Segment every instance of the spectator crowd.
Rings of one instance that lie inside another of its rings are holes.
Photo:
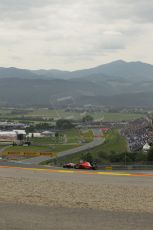
[[[121,134],[125,137],[126,137],[128,144],[129,149],[131,152],[141,150],[146,143],[148,143],[151,145],[152,145],[153,139],[153,131],[152,124],[151,120],[147,117],[143,118],[142,118],[132,121],[130,121],[126,126],[121,129]]]

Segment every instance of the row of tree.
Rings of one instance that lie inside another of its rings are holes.
[[[98,152],[96,157],[94,157],[94,155],[89,152],[81,156],[82,159],[91,162],[96,162],[100,164],[107,163],[131,163],[148,162],[153,162],[153,147],[147,152],[149,153],[145,153],[141,151],[137,152],[129,152],[117,153],[113,152],[107,153],[100,151]]]
[[[32,124],[28,127],[27,127],[26,131],[27,133],[32,132],[45,130],[49,130],[54,128],[60,130],[71,129],[75,127],[75,126],[72,120],[64,119],[61,119],[57,120],[57,121],[55,126],[54,126],[49,122],[43,122],[35,124]],[[82,121],[84,122],[88,122],[93,120],[93,117],[89,115],[85,115],[87,116],[83,117]]]

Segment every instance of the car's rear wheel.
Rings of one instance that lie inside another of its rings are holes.
[[[97,166],[93,166],[92,170],[93,168],[93,170],[97,170]]]
[[[74,166],[75,169],[79,169],[79,166],[75,165],[77,166]]]

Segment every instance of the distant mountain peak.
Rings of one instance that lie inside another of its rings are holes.
[[[127,62],[121,59],[114,61],[108,64],[123,64],[127,63]]]

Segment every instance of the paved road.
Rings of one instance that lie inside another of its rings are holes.
[[[4,167],[12,169],[22,168],[25,169],[31,169],[31,171],[35,170],[36,169],[41,169],[43,173],[43,170],[47,172],[62,173],[75,174],[80,173],[78,174],[95,175],[114,176],[129,177],[129,176],[140,177],[150,177],[152,181],[153,179],[153,170],[95,170],[88,170],[70,169],[65,169],[60,167],[48,166],[44,165],[46,166],[41,165],[28,163],[7,161],[0,160],[0,169]]]
[[[23,160],[18,163],[27,164],[37,164],[37,165],[41,163],[42,162],[43,162],[47,161],[51,159],[51,157],[47,156],[38,156],[40,157],[35,157]]]
[[[95,138],[94,141],[91,142],[82,146],[69,150],[61,152],[58,153],[58,157],[62,157],[74,154],[78,152],[85,151],[91,149],[104,143],[104,139],[100,138]]]
[[[85,170],[65,169],[58,167],[48,167],[39,165],[25,164],[9,162],[0,162],[0,177],[12,177],[10,176],[19,177],[23,177],[51,179],[54,178],[62,180],[72,182],[92,183],[95,184],[119,184],[123,185],[123,184],[132,186],[139,185],[144,185],[153,188],[153,170],[148,171],[144,170],[116,171],[97,170],[95,171]]]
[[[108,211],[100,211],[85,209],[59,208],[55,208],[21,205],[0,203],[0,229],[5,230],[66,230],[87,230],[91,229],[98,230],[134,230],[152,230],[153,222],[152,214],[141,213],[141,214],[121,212],[116,213]]]
[[[64,151],[58,153],[58,158],[61,157],[63,157],[71,155],[79,152],[88,150],[100,145],[104,143],[104,139],[100,138],[95,138],[94,141],[93,141],[89,143],[76,148]],[[51,160],[49,159],[54,159],[55,157],[50,158],[52,157],[43,156],[39,156],[41,157],[37,157],[28,159],[21,161],[24,163],[35,164],[39,164],[44,161]]]

